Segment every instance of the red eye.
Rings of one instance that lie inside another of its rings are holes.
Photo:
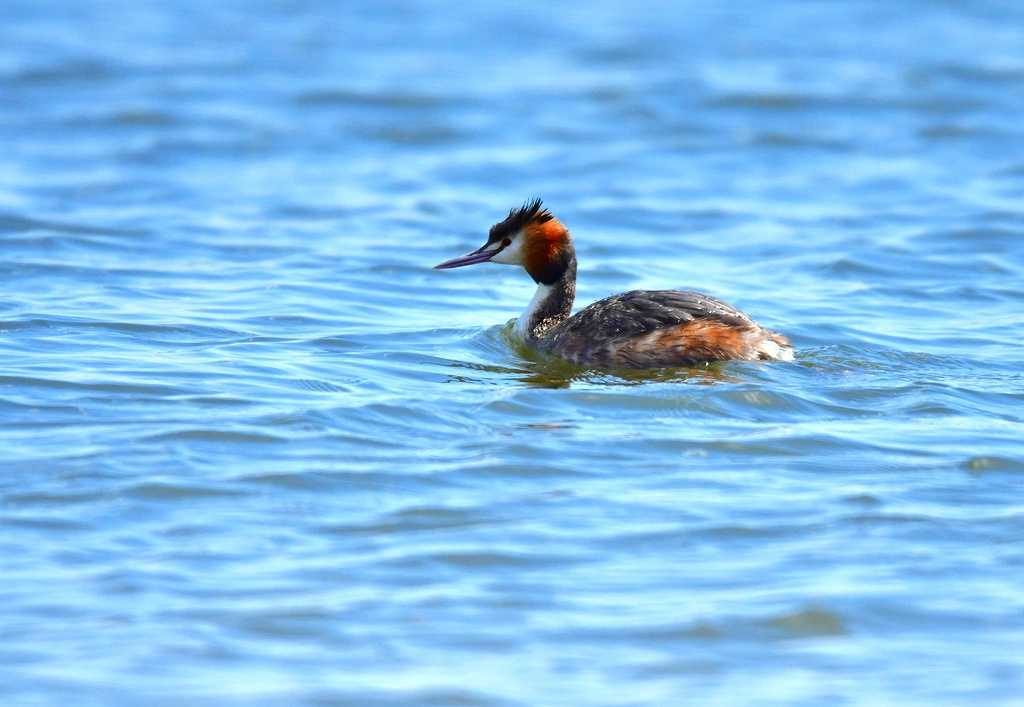
[[[503,248],[507,247],[511,245],[511,241],[509,238],[505,238],[502,243]]]

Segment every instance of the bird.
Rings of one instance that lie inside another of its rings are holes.
[[[490,228],[486,244],[476,250],[436,265],[434,269],[452,269],[487,262],[522,266],[538,286],[532,299],[514,326],[514,335],[530,347],[586,367],[601,369],[655,369],[692,366],[721,361],[794,360],[794,348],[786,337],[762,327],[749,316],[725,301],[698,292],[674,290],[635,290],[600,299],[572,315],[576,289],[577,261],[570,231],[545,208],[538,197],[510,211],[507,217]]]

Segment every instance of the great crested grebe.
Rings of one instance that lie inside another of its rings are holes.
[[[794,360],[794,350],[787,338],[763,328],[750,317],[722,300],[694,292],[673,290],[631,291],[596,301],[572,316],[577,266],[573,242],[567,229],[536,199],[510,212],[507,218],[491,227],[486,244],[471,253],[439,264],[434,269],[447,269],[488,262],[522,266],[538,285],[535,295],[515,325],[516,334],[527,344],[580,365],[599,368],[652,369],[727,360]]]

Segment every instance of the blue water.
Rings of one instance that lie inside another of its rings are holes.
[[[3,1],[0,10],[0,700],[4,705],[653,704],[1024,704],[1024,3],[874,0],[590,3]],[[489,265],[439,273],[430,266],[482,245],[488,227],[530,197],[539,197],[573,232],[580,260],[579,304],[632,288],[694,288],[725,299],[795,341],[798,360],[619,375],[564,367],[511,344],[508,323],[526,306],[534,286],[521,270]]]

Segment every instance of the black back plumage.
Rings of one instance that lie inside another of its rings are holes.
[[[538,345],[554,354],[573,361],[590,365],[635,368],[648,368],[677,365],[687,365],[723,358],[719,351],[700,347],[680,351],[670,347],[647,346],[642,344],[646,335],[669,331],[699,320],[714,322],[736,331],[754,334],[762,330],[750,317],[734,307],[718,299],[693,291],[660,290],[656,291],[632,291],[612,296],[589,305],[576,314],[566,319],[545,338],[538,341]]]
[[[628,291],[591,304],[567,320],[559,332],[559,336],[585,332],[588,337],[616,338],[622,336],[633,336],[699,319],[712,319],[737,328],[758,327],[754,320],[733,306],[716,298],[692,291],[664,290],[645,291]]]

